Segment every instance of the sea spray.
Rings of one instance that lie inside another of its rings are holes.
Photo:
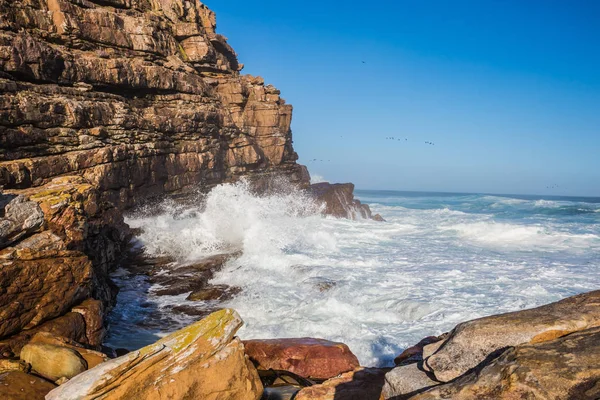
[[[600,204],[583,201],[560,200],[553,206],[530,199],[476,195],[436,195],[387,192],[359,192],[361,199],[386,218],[387,222],[355,221],[322,217],[312,202],[301,193],[290,190],[263,196],[256,196],[246,183],[217,186],[197,206],[185,207],[165,202],[161,213],[128,218],[130,224],[143,230],[139,238],[150,254],[173,256],[182,265],[207,255],[235,249],[242,250],[241,255],[229,261],[210,283],[240,286],[243,292],[220,306],[236,308],[246,323],[239,333],[242,338],[317,337],[346,342],[364,365],[389,365],[400,351],[426,336],[443,333],[462,321],[486,315],[532,307],[597,288],[600,284]],[[194,317],[173,316],[169,307],[175,304],[194,305],[185,299],[187,295],[156,297],[150,287],[144,305],[136,309],[136,291],[144,286],[129,276],[118,281],[123,288],[113,317],[121,315],[109,343],[123,345],[114,332],[130,330],[139,334],[140,326],[131,326],[138,311],[146,318],[158,321],[149,331],[161,335],[193,321]],[[577,209],[591,210],[586,213],[576,213]]]

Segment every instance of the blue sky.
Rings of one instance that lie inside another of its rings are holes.
[[[206,4],[217,13],[218,31],[228,37],[247,73],[262,76],[281,90],[284,98],[294,106],[294,147],[310,171],[333,182],[354,182],[360,189],[380,189],[600,196],[600,23],[600,1],[590,0],[449,0],[343,1],[205,0]],[[403,141],[384,139],[393,136]]]

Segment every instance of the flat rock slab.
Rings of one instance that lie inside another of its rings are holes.
[[[435,388],[410,398],[412,400],[430,400],[447,399],[464,400],[497,399],[576,400],[594,400],[600,398],[600,327],[574,333],[548,342],[522,345],[508,349],[496,359],[453,382]]]
[[[0,374],[0,397],[3,400],[43,400],[46,394],[56,387],[56,385],[36,376],[19,371],[14,371]]]
[[[358,367],[359,363],[356,357],[345,344],[322,339],[306,338],[288,338],[286,339],[256,340],[244,341],[246,353],[259,369],[285,370],[306,378],[322,380],[328,379],[345,372],[351,371]]]
[[[528,343],[535,343],[547,341],[577,331],[600,326],[600,290],[575,296],[553,303],[532,309],[491,316],[470,321],[457,325],[447,338],[432,355],[425,359],[425,368],[433,372],[439,381],[448,382],[460,376],[483,361],[492,353],[503,348]],[[431,346],[437,346],[439,342],[425,347],[425,351]]]

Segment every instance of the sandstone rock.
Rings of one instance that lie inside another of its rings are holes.
[[[345,344],[319,339],[305,338],[289,339],[253,340],[244,341],[246,353],[259,369],[266,369],[285,370],[306,378],[317,379],[328,379],[345,372],[351,371],[359,366],[358,360]]]
[[[600,328],[593,328],[574,333],[554,340],[508,348],[497,358],[452,382],[437,387],[411,398],[417,400],[452,399],[461,400],[494,399],[589,400],[600,398],[600,363]]]
[[[315,199],[318,202],[324,204],[324,214],[340,218],[356,219],[360,218],[365,219],[372,219],[373,217],[369,206],[354,198],[354,186],[352,183],[338,184],[332,184],[325,182],[309,185],[308,191]],[[380,215],[377,220],[383,220]]]
[[[166,337],[154,344],[102,364],[75,377],[47,395],[46,400],[69,400],[101,397],[108,400],[121,399],[167,399],[172,400],[192,398],[199,398],[208,400],[243,399],[259,399],[263,391],[257,372],[245,355],[241,341],[233,336],[243,322],[234,310],[221,310],[198,322]]]
[[[29,364],[22,360],[0,359],[0,374],[13,371],[29,372],[31,368]],[[1,386],[0,391],[1,393]]]
[[[431,387],[436,386],[440,383],[433,380],[428,376],[426,372],[421,369],[417,363],[413,363],[394,368],[389,372],[385,374],[385,382],[382,390],[382,394],[385,399],[389,399],[400,400],[404,398],[410,398],[411,395]]]
[[[338,377],[330,379],[321,384],[305,388],[300,391],[295,398],[295,400],[382,400],[383,397],[381,393],[386,369],[380,369],[361,368],[345,373]]]
[[[214,14],[198,1],[128,1],[112,0],[75,2],[64,0],[16,2],[10,0],[0,0],[0,162],[0,185],[10,189],[42,185],[59,175],[82,175],[100,190],[101,198],[122,207],[131,207],[151,197],[169,193],[191,192],[199,184],[211,185],[253,173],[284,174],[300,184],[307,184],[306,176],[295,162],[290,126],[292,109],[279,95],[279,91],[253,76],[239,76],[242,66],[224,37],[216,33]]]
[[[71,378],[79,374],[87,369],[87,363],[78,352],[66,347],[37,343],[32,343],[24,346],[21,352],[21,359],[29,363],[34,371],[44,377],[54,382],[62,377]]]
[[[85,334],[85,322],[83,318],[80,314],[71,312],[59,317],[51,320],[33,329],[23,331],[18,334],[6,339],[0,341],[0,350],[9,351],[16,356],[19,356],[22,348],[36,336],[40,334],[46,334],[52,337],[61,338],[83,344],[88,343]]]
[[[85,348],[75,341],[46,332],[40,332],[33,337],[29,343],[32,344],[45,344],[60,347],[65,347],[75,351],[86,361],[87,369],[90,369],[100,364],[109,360],[108,356],[100,352]]]
[[[447,382],[460,376],[470,369],[476,366],[492,353],[500,349],[525,343],[555,338],[576,331],[600,326],[600,291],[594,291],[565,299],[558,302],[531,309],[487,317],[459,324],[449,334],[448,338],[440,344],[439,349],[425,360],[425,364],[428,370],[433,371],[437,379],[443,382]]]
[[[0,221],[0,249],[27,236],[40,229],[44,222],[44,215],[36,202],[28,201],[24,196],[18,196],[7,203],[0,213],[1,220]]]
[[[34,375],[30,375],[20,371],[12,371],[14,372],[0,373],[0,392],[2,400],[43,400],[46,394],[56,387],[54,384]]]

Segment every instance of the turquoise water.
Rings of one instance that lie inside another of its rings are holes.
[[[487,315],[538,306],[575,294],[600,288],[600,199],[539,196],[515,196],[377,191],[357,191],[357,197],[385,218],[386,222],[340,220],[321,216],[305,197],[298,194],[254,197],[243,184],[219,186],[208,195],[205,206],[183,210],[167,205],[161,215],[132,217],[128,222],[145,230],[140,240],[150,254],[177,256],[180,265],[225,249],[240,249],[243,255],[230,261],[212,282],[240,286],[243,292],[231,301],[218,305],[236,308],[246,323],[239,333],[242,338],[317,337],[346,342],[364,365],[389,365],[399,352],[428,335],[441,334],[463,321]],[[181,304],[203,307],[207,305],[184,301],[186,296],[153,296],[151,287],[145,302],[153,303],[153,313],[169,317],[169,323],[148,333],[162,335],[192,321],[193,317],[173,320],[169,307]],[[123,320],[134,320],[144,309],[137,310],[135,280],[121,279],[123,301],[114,315],[121,316],[120,329],[134,331],[141,337],[140,327],[125,327]],[[113,341],[118,344],[118,335],[113,335]]]

